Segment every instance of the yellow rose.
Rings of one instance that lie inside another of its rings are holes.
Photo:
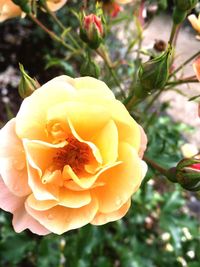
[[[89,223],[99,225],[119,219],[125,215],[129,208],[132,194],[137,191],[146,172],[146,165],[141,159],[146,146],[146,137],[142,129],[129,114],[123,104],[116,99],[104,82],[88,77],[73,79],[67,76],[60,76],[48,82],[24,100],[16,117],[7,123],[0,131],[0,208],[13,213],[13,224],[15,231],[20,232],[27,228],[38,234],[46,234],[50,232],[61,234],[69,230],[78,228]]]
[[[191,14],[189,17],[188,15],[188,20],[189,20],[193,28],[200,34],[200,12],[197,18],[194,14]]]
[[[24,14],[18,5],[16,5],[11,1],[13,0],[1,0],[0,5],[0,22],[2,22],[8,19],[15,17],[21,16]],[[67,1],[68,0],[47,0],[47,5],[51,11],[56,11],[62,7]]]

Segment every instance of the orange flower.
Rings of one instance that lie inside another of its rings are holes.
[[[67,76],[60,76],[48,82],[24,100],[16,117],[8,122],[0,131],[0,208],[13,213],[13,224],[15,231],[20,232],[27,228],[38,234],[46,234],[50,232],[61,234],[69,230],[78,228],[89,223],[99,225],[119,219],[125,215],[129,208],[132,194],[137,191],[146,172],[146,165],[141,159],[146,146],[146,137],[142,129],[129,114],[123,104],[116,99],[105,83],[90,77],[73,79]]]
[[[193,66],[193,68],[196,75],[199,81],[200,81],[200,57],[199,57],[194,61]]]
[[[6,20],[14,17],[23,16],[24,13],[22,11],[19,6],[14,4],[12,1],[13,0],[1,0],[0,7],[0,22],[2,22]],[[47,4],[50,10],[52,11],[56,11],[62,7],[67,1],[68,0],[47,0]]]
[[[20,16],[22,15],[22,11],[19,6],[15,5],[12,1],[13,0],[2,0],[0,3],[0,22],[2,22],[10,18],[11,18],[15,17]]]
[[[133,0],[97,0],[98,2],[102,2],[103,4],[103,9],[112,17],[116,17],[118,14],[122,9],[119,5],[120,4],[127,4],[131,2],[133,2]]]
[[[197,18],[194,14],[193,14],[189,16],[188,15],[188,19],[192,25],[192,26],[200,35],[200,12]]]

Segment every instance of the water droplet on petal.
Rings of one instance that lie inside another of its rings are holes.
[[[116,200],[116,205],[119,206],[122,204],[122,199],[118,197]]]
[[[15,169],[19,171],[23,170],[25,166],[25,162],[24,161],[20,161],[15,159],[14,161],[13,159],[13,165]]]
[[[14,185],[13,190],[15,191],[19,191],[20,189],[18,185]]]
[[[52,220],[53,218],[53,216],[50,212],[47,216],[48,220]]]

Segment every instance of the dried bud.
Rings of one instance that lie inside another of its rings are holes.
[[[18,88],[19,95],[23,98],[25,98],[32,94],[36,89],[40,87],[40,85],[37,80],[32,78],[26,73],[22,64],[19,64],[19,66],[21,74],[21,79]]]
[[[154,45],[154,49],[159,52],[162,52],[166,50],[166,42],[162,40],[156,40]]]
[[[98,65],[90,58],[88,57],[84,62],[81,67],[80,72],[81,76],[90,76],[96,78],[98,78],[100,74],[100,69]]]
[[[169,47],[165,52],[151,60],[148,61],[141,65],[141,66],[138,73],[137,85],[135,90],[135,94],[138,98],[142,98],[155,91],[159,89],[163,89],[168,79],[169,73],[169,65],[171,52],[171,48]]]
[[[103,33],[103,27],[102,23],[101,18],[93,14],[89,14],[91,15],[85,16],[83,18],[82,25],[83,25],[81,29],[80,30],[80,36],[82,40],[88,44],[91,48],[96,49],[97,49],[102,41]]]
[[[184,159],[179,162],[175,168],[172,168],[168,170],[167,176],[169,180],[175,183],[179,183],[184,189],[191,191],[199,191],[200,189],[200,158],[199,156],[195,156],[195,157],[188,159]]]

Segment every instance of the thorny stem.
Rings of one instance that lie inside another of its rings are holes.
[[[105,51],[103,51],[99,49],[98,49],[94,51],[96,51],[96,52],[104,61],[112,76],[114,81],[115,81],[116,85],[120,88],[120,91],[123,97],[126,98],[126,96],[122,87],[121,86],[120,82],[114,70],[113,71],[113,67],[112,63],[108,57],[104,52]]]
[[[76,50],[76,49],[72,47],[72,46],[68,44],[62,39],[58,36],[52,31],[47,28],[42,22],[37,19],[34,15],[30,14],[29,16],[31,19],[33,21],[41,28],[54,40],[60,43],[66,48],[73,52],[77,51]]]
[[[55,13],[50,10],[46,4],[45,7],[45,8],[48,13],[52,18],[64,32],[66,29],[66,28],[62,23],[57,17]],[[71,34],[69,31],[67,34],[69,38],[74,45],[75,47],[80,48],[81,48],[80,46]]]
[[[144,156],[144,160],[155,169],[159,172],[165,176],[167,176],[166,173],[167,175],[167,170],[152,160],[150,159],[146,156]]]
[[[169,82],[165,85],[177,85],[187,83],[197,83],[200,81],[197,79],[181,79],[183,80],[171,81],[173,82]]]
[[[176,36],[176,32],[178,28],[179,25],[175,24],[173,24],[170,36],[169,41],[170,42],[168,42],[171,47],[173,44],[174,37]]]

